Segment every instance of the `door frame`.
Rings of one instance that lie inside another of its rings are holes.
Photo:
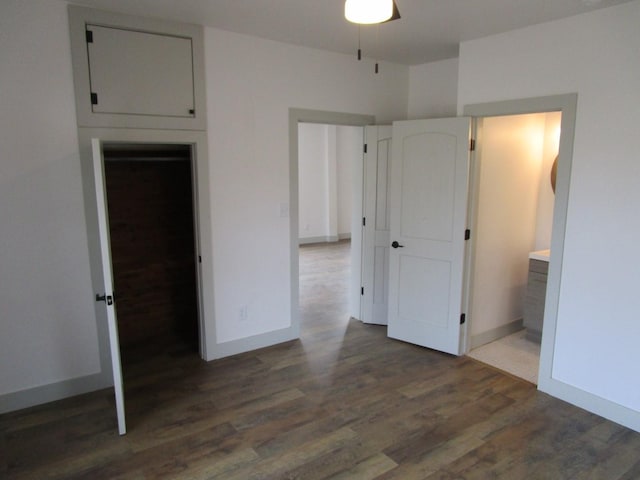
[[[562,112],[561,127],[551,242],[551,250],[544,316],[538,384],[538,389],[562,398],[558,393],[560,383],[552,378],[553,360],[555,344],[559,297],[562,275],[562,265],[567,218],[577,107],[577,93],[560,95],[511,100],[478,104],[464,105],[464,115],[476,118],[554,112]],[[477,193],[478,167],[474,157],[470,187],[469,219],[472,232],[475,230],[477,217]],[[467,256],[463,300],[465,311],[469,310],[471,281],[470,268],[472,264],[474,252],[474,238],[473,233]],[[464,344],[464,352],[468,352],[470,347],[469,322],[463,328]]]
[[[213,291],[213,272],[210,193],[209,188],[209,171],[207,157],[207,140],[205,132],[191,131],[149,130],[106,128],[78,128],[86,224],[93,294],[104,291],[104,286],[98,229],[98,215],[96,199],[92,149],[92,139],[98,139],[103,143],[146,143],[191,145],[191,153],[194,220],[194,234],[196,245],[196,253],[203,260],[197,264],[197,279],[199,323],[199,347],[201,359],[208,360],[215,358],[216,344]],[[113,377],[106,312],[103,306],[94,301],[100,358],[102,384],[113,385]]]
[[[290,293],[291,303],[290,308],[291,328],[293,338],[300,338],[299,283],[299,216],[298,139],[298,123],[305,123],[322,124],[344,126],[363,126],[375,124],[375,116],[370,115],[305,109],[289,108],[289,209],[290,255]],[[362,236],[361,232],[352,231],[352,259],[361,259],[361,246]],[[356,278],[359,286],[361,283],[361,265],[351,265],[351,286],[355,285]],[[362,162],[360,162],[360,172],[355,172],[354,176],[362,180]],[[353,297],[355,288],[351,288],[350,297],[350,305],[355,301]],[[360,195],[360,213],[362,213],[362,195]],[[356,304],[360,305],[359,299]],[[356,215],[354,210],[352,216]],[[354,196],[358,196],[356,191]]]

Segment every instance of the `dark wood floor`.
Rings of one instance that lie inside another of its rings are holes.
[[[303,334],[300,340],[208,363],[179,348],[163,352],[151,351],[153,358],[134,357],[124,370],[129,434],[119,438],[111,392],[102,391],[0,416],[0,478],[177,479],[428,479],[432,480],[489,479],[584,479],[623,480],[640,479],[640,434],[535,391],[533,386],[464,357],[457,358],[387,339],[385,329],[346,319],[346,298],[333,296],[344,291],[347,242],[334,247],[318,246],[305,247],[302,261]],[[320,258],[329,262],[320,267]]]

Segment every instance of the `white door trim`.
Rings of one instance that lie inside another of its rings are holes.
[[[89,242],[89,253],[92,281],[94,292],[99,291],[103,285],[98,236],[98,225],[94,171],[92,160],[91,139],[96,138],[104,142],[180,144],[192,145],[192,160],[193,176],[195,229],[197,252],[202,258],[202,262],[197,264],[199,285],[200,351],[201,357],[207,361],[216,358],[216,343],[213,292],[213,267],[211,217],[207,139],[205,132],[98,128],[79,128],[79,143],[84,190],[86,223]],[[96,317],[101,366],[101,376],[106,385],[112,385],[111,359],[105,315],[103,309],[96,305]]]
[[[291,303],[290,307],[291,333],[293,338],[300,338],[299,293],[299,257],[298,248],[299,238],[298,159],[298,123],[309,123],[350,126],[363,126],[375,124],[375,117],[371,115],[366,115],[314,110],[289,108],[289,204],[290,254],[290,293]],[[361,231],[354,231],[351,238],[352,246],[352,258],[361,258]],[[352,263],[352,276],[361,277],[361,266]],[[362,170],[360,173],[354,172],[355,176],[362,178]],[[360,212],[362,212],[362,205],[360,205]]]
[[[540,113],[555,111],[562,112],[558,167],[555,197],[551,246],[552,251],[548,278],[539,379],[539,389],[544,390],[551,379],[551,373],[555,340],[559,294],[561,279],[569,191],[577,104],[577,94],[560,95],[468,105],[464,106],[464,114],[474,117],[483,117]],[[469,349],[468,334],[465,352]],[[475,191],[472,197],[477,200]],[[470,218],[475,222],[475,215]],[[477,211],[474,206],[472,212]]]

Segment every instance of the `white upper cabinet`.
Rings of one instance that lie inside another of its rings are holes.
[[[188,38],[116,28],[87,25],[88,52],[91,92],[93,96],[92,112],[102,113],[173,116],[180,117],[194,116],[193,65],[192,40]]]
[[[206,126],[204,92],[203,36],[201,27],[120,15],[78,7],[69,6],[77,112],[79,126],[96,127],[118,127],[205,130]]]

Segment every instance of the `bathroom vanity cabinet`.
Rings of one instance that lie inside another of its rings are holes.
[[[549,258],[549,251],[548,251],[531,252],[529,260],[529,265],[528,280],[524,305],[524,314],[523,323],[526,330],[526,339],[540,343],[541,339],[543,323],[545,303]]]

